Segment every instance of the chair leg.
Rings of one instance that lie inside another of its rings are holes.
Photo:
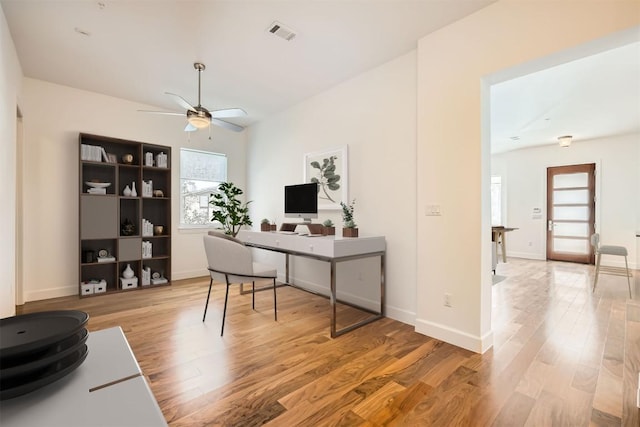
[[[253,281],[252,284],[252,309],[255,310],[255,281]]]
[[[601,255],[602,254],[598,253],[596,259],[596,267],[594,283],[592,292],[595,292],[595,289],[598,281],[598,277],[600,266]]]
[[[631,289],[630,276],[631,278],[630,272],[628,266],[627,258],[625,255],[625,265],[627,278],[628,282],[628,286],[629,294],[630,299],[632,299]]]
[[[209,289],[205,306],[204,311],[204,313],[202,321],[204,322],[206,317],[208,305],[210,297],[211,290],[213,282],[213,280],[211,277]]]
[[[277,306],[276,287],[276,281],[274,277],[273,282],[274,300],[274,320],[277,321]]]
[[[229,285],[228,278],[227,278],[226,282],[227,282],[226,290],[224,307],[222,323],[221,330],[221,336],[223,336],[225,322],[227,305],[229,289],[230,283]]]

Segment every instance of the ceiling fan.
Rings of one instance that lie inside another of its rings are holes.
[[[189,132],[208,127],[212,124],[237,132],[243,131],[244,127],[220,119],[223,118],[240,117],[248,115],[243,109],[238,108],[234,108],[209,111],[201,105],[201,77],[202,71],[206,68],[204,64],[196,62],[193,67],[198,71],[198,106],[193,106],[182,97],[176,94],[166,92],[164,93],[170,96],[181,106],[187,109],[186,114],[187,124],[184,130]],[[155,111],[137,110],[141,112],[159,114],[184,116],[186,113]]]

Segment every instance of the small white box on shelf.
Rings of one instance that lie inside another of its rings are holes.
[[[121,288],[121,289],[125,290],[126,289],[130,289],[137,288],[138,286],[138,278],[136,277],[135,277],[127,279],[125,278],[120,278]]]
[[[164,284],[168,283],[168,281],[166,278],[162,277],[158,278],[153,278],[152,277],[151,282],[153,285]]]
[[[81,294],[84,295],[89,295],[94,294],[94,284],[92,283],[81,282]]]
[[[146,152],[145,155],[145,166],[153,166],[153,153],[149,152]]]
[[[95,283],[94,286],[94,293],[96,294],[101,293],[105,293],[107,287],[106,280],[102,280],[98,283]]]

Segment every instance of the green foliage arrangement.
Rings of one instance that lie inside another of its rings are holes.
[[[270,220],[266,218],[264,218],[261,220],[261,224],[270,224]]]
[[[342,210],[343,226],[346,228],[356,228],[357,226],[354,221],[353,217],[355,205],[355,198],[349,205],[348,205],[341,201],[340,203]]]
[[[328,158],[323,159],[322,165],[317,161],[310,162],[310,166],[318,170],[318,177],[312,177],[311,182],[318,184],[318,192],[322,191],[325,195],[319,197],[335,203],[335,201],[326,190],[337,191],[340,187],[340,175],[335,173],[336,169],[335,161],[338,156],[331,156]]]
[[[328,219],[323,222],[323,226],[328,227],[333,227],[334,225],[333,221],[330,219]]]
[[[245,225],[251,226],[252,222],[248,213],[248,204],[252,202],[249,201],[243,204],[237,197],[243,194],[243,191],[232,183],[226,183],[219,184],[218,192],[211,195],[211,199],[209,203],[214,206],[212,221],[218,221],[222,226],[224,233],[235,237],[242,226]]]

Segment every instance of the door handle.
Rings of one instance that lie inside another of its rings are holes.
[[[552,220],[548,220],[548,231],[553,231],[553,222]]]

